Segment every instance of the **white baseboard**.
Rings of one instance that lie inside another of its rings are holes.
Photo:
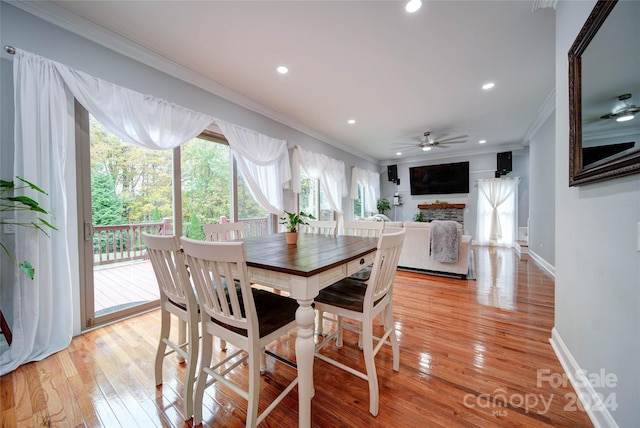
[[[544,269],[548,272],[555,278],[555,267],[549,263],[533,251],[529,249],[529,256]]]
[[[596,428],[618,428],[618,426],[608,409],[603,403],[601,398],[590,383],[584,380],[578,381],[575,375],[583,372],[575,359],[571,354],[554,326],[550,343],[576,393],[589,417]]]

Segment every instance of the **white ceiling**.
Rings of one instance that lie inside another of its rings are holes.
[[[330,143],[350,147],[352,151],[380,161],[456,155],[515,148],[527,144],[526,136],[555,87],[555,10],[548,8],[533,11],[534,0],[490,1],[427,1],[416,14],[407,14],[402,1],[55,1],[61,6],[165,58],[180,64],[249,98],[306,129]],[[396,157],[394,144],[418,143],[424,131],[432,131],[432,135],[469,135],[468,142],[426,152],[413,150]],[[274,69],[282,63],[290,68],[288,75],[280,75]],[[480,86],[489,81],[497,83],[493,90],[483,91]],[[346,124],[351,117],[357,121],[355,125]],[[488,140],[484,146],[477,143],[480,139]]]

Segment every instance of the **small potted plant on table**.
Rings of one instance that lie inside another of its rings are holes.
[[[312,214],[308,214],[302,211],[298,213],[292,213],[285,211],[286,216],[280,217],[280,224],[284,224],[287,229],[285,235],[287,242],[287,244],[294,245],[297,243],[298,233],[298,225],[308,225],[307,219],[315,220],[315,218]]]

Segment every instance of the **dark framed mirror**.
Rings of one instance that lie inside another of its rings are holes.
[[[568,53],[569,65],[569,110],[570,130],[569,185],[574,186],[609,179],[640,172],[640,25],[640,1],[599,0],[592,11]]]

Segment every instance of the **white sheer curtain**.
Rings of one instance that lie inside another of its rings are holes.
[[[215,122],[220,128],[227,139],[231,150],[255,200],[264,208],[274,214],[281,216],[284,212],[284,204],[283,189],[288,187],[288,183],[291,179],[291,169],[286,141],[273,138],[216,118]]]
[[[292,184],[292,189],[294,193],[299,194],[301,190],[301,185],[300,170],[304,171],[310,178],[319,180],[323,191],[332,210],[338,214],[339,218],[343,215],[342,204],[342,198],[347,196],[347,186],[344,162],[330,158],[326,155],[307,151],[297,146],[293,149],[292,164],[292,173],[293,177]]]
[[[477,181],[478,191],[477,226],[477,242],[482,245],[514,246],[516,236],[518,188],[520,177],[508,178],[481,179]]]
[[[362,186],[364,190],[364,205],[366,213],[372,213],[377,212],[377,204],[380,194],[380,175],[379,173],[366,170],[355,167],[352,168],[351,189],[351,199],[358,199],[358,185]]]
[[[50,195],[38,201],[56,216],[53,222],[59,230],[52,232],[51,239],[31,231],[16,230],[16,256],[21,260],[29,260],[37,270],[33,282],[16,271],[13,295],[13,343],[9,350],[0,355],[0,374],[8,373],[23,363],[42,359],[68,346],[73,332],[72,319],[71,274],[68,243],[72,237],[67,215],[68,205],[65,178],[72,177],[75,169],[73,159],[67,159],[67,148],[74,143],[73,98],[78,98],[85,107],[100,120],[113,127],[124,140],[152,148],[167,148],[176,147],[202,132],[213,118],[117,86],[71,69],[61,64],[17,49],[14,58],[15,135],[14,173],[47,189]],[[28,213],[16,212],[17,221],[29,221]]]

